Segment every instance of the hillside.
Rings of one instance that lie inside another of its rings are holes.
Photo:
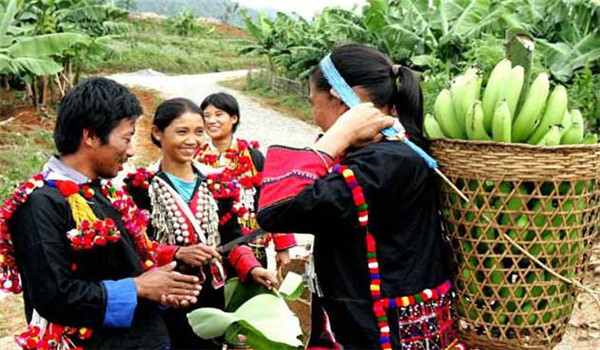
[[[215,18],[228,23],[238,26],[243,26],[243,20],[239,10],[244,8],[251,17],[256,17],[260,11],[242,6],[234,11],[236,2],[229,0],[136,0],[136,6],[134,11],[143,12],[154,12],[168,16],[172,16],[176,15],[183,10],[188,10],[198,17],[208,17]],[[268,8],[261,9],[271,15],[275,15],[276,10]]]

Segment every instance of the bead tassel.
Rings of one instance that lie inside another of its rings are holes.
[[[379,342],[382,350],[392,350],[390,334],[390,329],[387,315],[382,303],[381,284],[379,265],[377,258],[376,245],[375,237],[368,231],[368,207],[361,187],[358,182],[354,173],[350,168],[339,164],[333,167],[333,172],[343,175],[344,180],[351,190],[354,204],[357,208],[358,222],[360,226],[365,227],[367,231],[366,236],[367,261],[370,275],[370,292],[374,301],[373,310],[378,322],[380,333]]]

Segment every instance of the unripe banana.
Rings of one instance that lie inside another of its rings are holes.
[[[560,144],[561,138],[561,130],[560,126],[556,125],[553,125],[548,132],[540,141],[537,145],[546,146],[555,146]]]
[[[598,135],[596,134],[591,133],[586,135],[585,136],[583,140],[583,144],[594,144],[598,143]]]
[[[452,85],[451,90],[455,116],[459,124],[463,127],[466,133],[466,115],[468,111],[472,106],[473,102],[479,97],[479,92],[481,85],[481,71],[477,68],[473,67],[468,69],[464,76],[460,76],[456,78]]]
[[[427,114],[424,119],[424,124],[423,126],[425,134],[429,139],[441,138],[445,137],[438,123],[435,119],[432,114]]]
[[[491,139],[485,130],[483,123],[483,111],[481,101],[475,100],[472,105],[467,112],[467,117],[466,124],[467,135],[469,140],[482,140],[487,141],[491,140]]]
[[[520,97],[524,79],[524,71],[523,67],[519,66],[515,66],[510,72],[507,77],[506,84],[500,91],[498,97],[498,101],[500,101],[505,98],[510,108],[511,114],[511,120],[515,117],[517,105]]]
[[[549,130],[552,125],[559,124],[561,121],[567,108],[568,97],[566,89],[561,85],[557,85],[548,99],[544,113],[538,125],[533,133],[526,142],[533,144],[537,144]]]
[[[510,111],[507,100],[502,100],[497,106],[493,116],[492,131],[492,137],[494,141],[501,142],[511,142],[511,118]]]
[[[510,75],[511,67],[511,62],[507,59],[502,59],[495,67],[491,73],[484,92],[482,100],[482,105],[484,113],[484,124],[485,128],[488,133],[492,131],[492,126],[493,116],[495,113],[495,109],[498,103],[498,98],[500,93],[506,86],[506,80]]]
[[[565,133],[565,132],[569,129],[572,124],[572,118],[570,112],[567,110],[565,110],[565,112],[560,124],[561,130],[561,138]]]
[[[544,73],[540,73],[532,83],[526,99],[513,124],[512,136],[513,142],[524,142],[533,133],[535,124],[541,116],[549,93],[549,81],[548,74]]]
[[[450,90],[444,89],[439,94],[434,104],[434,109],[435,117],[444,135],[453,139],[466,139],[466,134],[464,128],[459,126],[454,114]]]
[[[561,139],[561,144],[580,144],[583,142],[584,132],[584,125],[583,118],[579,110],[573,109],[570,114],[571,116],[571,123],[569,127],[564,132]]]

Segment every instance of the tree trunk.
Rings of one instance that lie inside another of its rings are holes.
[[[32,102],[34,107],[38,108],[38,88],[37,79],[34,75],[31,80],[32,81],[31,86],[31,94]]]

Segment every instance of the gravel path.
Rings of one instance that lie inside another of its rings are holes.
[[[249,140],[258,140],[264,153],[269,145],[278,144],[301,147],[311,144],[314,140],[318,131],[317,127],[264,107],[255,101],[237,91],[229,89],[218,84],[219,81],[245,76],[246,70],[206,74],[192,75],[167,76],[161,73],[150,70],[137,71],[139,72],[113,75],[108,77],[128,86],[138,86],[159,91],[167,98],[180,97],[185,97],[199,104],[205,97],[211,93],[223,91],[231,94],[236,97],[240,105],[241,122],[236,135],[241,138]]]

